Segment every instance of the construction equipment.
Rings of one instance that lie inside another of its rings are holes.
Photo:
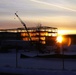
[[[31,37],[26,26],[26,25],[21,19],[18,15],[19,14],[15,13],[16,16],[24,27],[27,32],[30,42],[31,40],[32,42]]]

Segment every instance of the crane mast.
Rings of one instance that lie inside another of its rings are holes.
[[[26,26],[26,25],[20,18],[17,14],[16,12],[15,14],[16,16],[24,27],[27,32],[28,36],[30,40],[30,42],[31,40],[32,42],[31,37]]]

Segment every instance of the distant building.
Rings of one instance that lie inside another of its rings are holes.
[[[0,30],[0,41],[2,41],[2,46],[6,45],[5,46],[7,49],[7,47],[10,48],[8,47],[14,48],[15,47],[16,49],[16,45],[18,48],[25,48],[22,46],[18,44],[22,44],[24,45],[26,42],[27,41],[28,42],[30,42],[30,44],[28,44],[28,46],[31,50],[32,46],[33,48],[32,44],[36,46],[34,47],[40,51],[44,50],[45,48],[46,50],[45,46],[49,49],[46,51],[50,50],[51,47],[49,46],[54,46],[56,44],[56,40],[58,33],[58,29],[54,27],[40,26],[38,27],[31,27],[26,29],[28,29],[28,33],[24,28],[10,29],[6,29]],[[21,40],[25,41],[20,43],[20,41],[15,41],[17,40]],[[12,43],[16,43],[14,44],[12,46]],[[26,46],[24,47],[28,49]],[[16,44],[17,42],[17,45]]]
[[[24,41],[30,41],[30,38],[31,38],[31,40],[32,42],[38,42],[38,41],[43,44],[48,44],[48,45],[52,45],[55,44],[56,41],[56,37],[57,37],[58,33],[57,33],[58,32],[58,29],[54,27],[41,26],[36,28],[36,27],[30,27],[30,28],[28,28],[28,31],[30,36],[29,37],[27,31],[24,29],[23,28],[17,28],[17,29],[4,29],[4,30],[0,30],[0,38],[1,40],[24,40]],[[30,38],[29,38],[30,37]]]
[[[18,47],[21,48],[25,48],[29,49],[30,48],[29,45],[31,46],[31,44],[29,44],[31,41],[33,45],[34,44],[35,44],[37,49],[41,51],[42,50],[44,50],[40,48],[42,48],[46,49],[45,46],[46,46],[48,50],[46,51],[52,51],[53,50],[54,51],[55,49],[56,53],[59,49],[60,50],[58,45],[57,44],[58,29],[54,27],[42,26],[38,26],[40,27],[31,27],[27,28],[28,30],[28,34],[27,32],[24,28],[10,29],[1,29],[0,32],[0,41],[3,42],[2,44],[5,45],[4,42],[5,44],[5,41],[8,46],[7,47],[10,45],[13,45],[11,44],[13,39],[13,43],[16,43],[12,46],[10,46],[11,48],[16,46],[15,45],[17,46],[18,45]],[[63,35],[63,36],[65,40],[63,41],[63,45],[67,46],[66,45],[68,46],[72,44],[73,45],[75,45],[76,43],[76,35]],[[26,42],[28,42],[27,46],[28,44],[28,48],[26,45],[25,47],[23,46],[27,43]],[[21,40],[25,41],[25,42],[21,42]],[[55,47],[55,46],[57,46],[56,50]],[[15,41],[18,40],[20,41]],[[23,44],[21,45],[18,44]],[[17,43],[17,45],[15,44]]]

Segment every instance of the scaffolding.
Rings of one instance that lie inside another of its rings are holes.
[[[13,41],[13,36],[14,36],[14,38],[16,38],[18,40],[19,38],[20,40],[27,41],[31,43],[31,45],[33,44],[34,47],[37,48],[39,51],[41,51],[45,49],[45,47],[48,48],[46,49],[47,52],[47,49],[49,50],[53,50],[53,46],[55,46],[56,45],[56,39],[58,35],[58,29],[54,27],[48,27],[48,26],[30,27],[26,29],[27,29],[30,36],[30,38],[29,38],[29,36],[28,36],[27,31],[24,28],[16,28],[16,29],[3,29],[3,30],[0,30],[0,32],[3,32],[4,33],[4,32],[8,34],[5,34],[5,36],[4,36],[6,40],[8,40],[6,38],[11,39],[12,38]],[[10,37],[9,37],[9,33],[10,33]],[[31,38],[31,41],[30,41],[30,38]],[[11,32],[13,32],[11,33]],[[12,34],[12,33],[14,33]],[[43,52],[45,52],[43,51]],[[8,37],[7,37],[8,36]],[[3,38],[3,37],[2,37]],[[34,45],[35,45],[35,46]]]

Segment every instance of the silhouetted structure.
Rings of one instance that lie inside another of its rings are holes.
[[[43,46],[54,46],[56,43],[56,38],[58,33],[57,32],[58,29],[54,27],[41,26],[37,27],[33,27],[27,28],[28,32],[29,32],[30,38],[29,37],[26,30],[23,28],[11,29],[7,29],[1,30],[0,35],[1,42],[3,40],[18,40],[31,41],[28,39],[32,38],[31,39],[32,44],[36,45],[36,48],[40,49],[38,50],[43,50],[41,49],[45,47]]]

